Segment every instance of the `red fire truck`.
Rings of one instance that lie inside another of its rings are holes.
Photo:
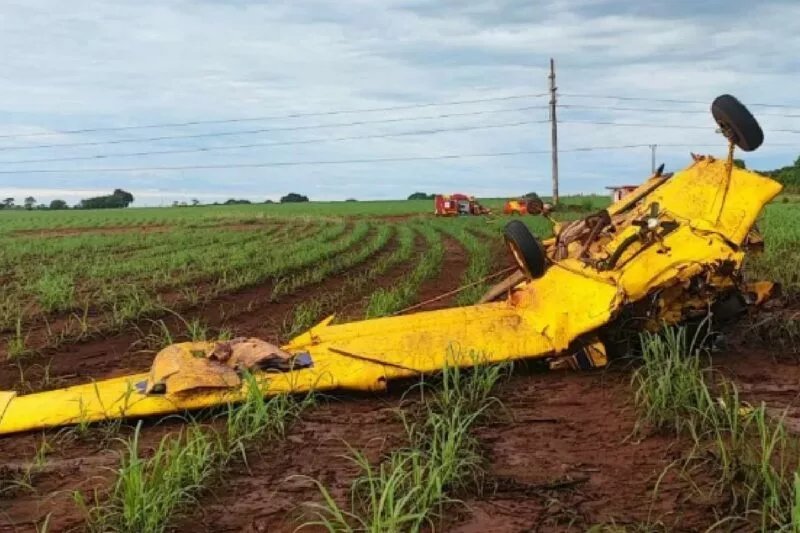
[[[483,207],[473,196],[458,193],[452,194],[437,194],[434,198],[435,215],[440,216],[480,215],[490,214],[492,212],[487,208]]]

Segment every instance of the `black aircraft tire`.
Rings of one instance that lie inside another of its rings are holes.
[[[753,151],[760,147],[764,139],[764,134],[758,122],[746,107],[736,98],[727,94],[716,97],[711,106],[711,111],[714,119],[721,128],[732,136],[731,140],[741,149],[748,152]]]
[[[524,223],[518,220],[513,220],[504,227],[503,233],[506,244],[522,272],[530,279],[537,279],[544,275],[546,268],[546,257],[543,246],[539,241],[530,231]]]

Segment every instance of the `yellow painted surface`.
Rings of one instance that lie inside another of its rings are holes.
[[[597,260],[607,258],[625,237],[640,231],[630,223],[646,217],[652,201],[660,203],[662,221],[679,221],[679,228],[664,236],[661,244],[631,246],[613,270],[600,271],[573,257],[552,264],[541,278],[521,284],[506,301],[332,325],[332,316],[293,339],[283,349],[295,354],[308,352],[314,366],[283,373],[256,374],[264,394],[336,389],[381,390],[389,380],[437,371],[447,364],[471,367],[470,351],[478,354],[483,362],[561,356],[574,339],[605,326],[625,304],[650,295],[654,289],[674,288],[663,309],[664,318],[678,320],[681,303],[688,303],[680,287],[697,274],[710,274],[720,262],[727,261],[739,268],[745,256],[728,243],[741,244],[763,207],[781,190],[779,183],[747,170],[734,169],[724,204],[720,200],[727,181],[724,161],[700,160],[667,180],[653,178],[609,209],[620,231],[592,252]],[[149,374],[142,374],[23,396],[0,393],[0,434],[124,416],[160,415],[240,401],[247,395],[246,385],[226,371],[204,368],[202,359],[185,364],[179,362],[193,349],[208,350],[209,345],[185,343],[165,348],[175,352]],[[150,395],[141,393],[151,376],[167,383],[166,394]],[[623,213],[631,198],[644,191],[648,192],[640,203]]]

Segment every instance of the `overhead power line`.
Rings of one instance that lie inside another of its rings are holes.
[[[569,120],[563,121],[559,120],[559,124],[583,124],[628,127],[643,127],[657,129],[667,128],[672,129],[682,129],[703,130],[712,131],[710,127],[706,126],[698,126],[674,124],[648,123],[629,123],[609,121],[597,121],[591,120],[587,121],[573,120]],[[768,132],[795,133],[800,133],[800,130],[777,128],[770,128]]]
[[[41,137],[45,136],[124,131],[144,129],[185,127],[200,125],[223,124],[314,117],[392,111],[427,108],[439,106],[472,104],[513,100],[529,98],[538,98],[548,95],[546,93],[538,94],[523,94],[465,100],[458,100],[437,102],[344,110],[338,110],[319,112],[305,112],[276,115],[209,120],[204,120],[111,127],[88,128],[25,134],[8,134],[0,135],[4,139]]]
[[[524,107],[440,114],[416,117],[399,117],[388,119],[379,119],[323,124],[263,128],[248,130],[172,135],[149,137],[68,143],[45,144],[25,146],[0,146],[0,151],[9,151],[39,149],[90,146],[99,146],[185,139],[210,138],[276,132],[299,131],[344,127],[405,122],[420,120],[442,119],[458,117],[475,116],[506,112],[527,111],[534,109],[544,109],[544,106],[526,106]]]
[[[691,110],[676,109],[656,108],[624,107],[597,105],[571,104],[559,104],[558,107],[566,109],[583,109],[609,111],[626,111],[645,112],[662,113],[685,114],[695,114],[710,115],[708,110],[691,109]],[[759,111],[758,116],[769,116],[787,118],[800,118],[800,114],[767,113]]]
[[[39,173],[64,173],[113,172],[177,171],[184,170],[228,169],[237,168],[256,168],[352,164],[436,160],[497,157],[525,155],[550,154],[550,150],[529,150],[527,151],[518,151],[487,153],[461,154],[455,154],[431,156],[414,156],[368,159],[272,162],[232,164],[171,166],[149,167],[120,167],[77,169],[33,169],[0,171],[0,174]],[[586,152],[647,147],[647,143],[626,145],[571,148],[560,150],[560,152]]]
[[[82,156],[62,157],[4,161],[0,161],[0,165],[8,165],[55,162],[79,161],[160,155],[167,155],[221,151],[228,150],[311,144],[346,141],[378,139],[408,136],[426,135],[442,133],[513,127],[525,125],[547,123],[546,119],[536,121],[521,121],[508,123],[420,130],[393,133],[327,138],[281,141],[252,143],[246,144],[154,151],[145,151],[110,154],[101,154]]]
[[[711,101],[703,101],[683,99],[672,99],[650,98],[622,96],[590,94],[564,93],[558,93],[562,96],[578,98],[597,99],[608,99],[628,101],[642,101],[651,102],[676,103],[706,105],[710,105]],[[747,107],[761,107],[784,108],[800,108],[800,104],[791,105],[791,104],[752,103],[751,103],[747,103]]]
[[[263,162],[257,163],[168,166],[138,167],[121,167],[93,168],[9,170],[0,171],[0,174],[69,173],[88,173],[99,172],[103,173],[124,172],[174,171],[191,170],[216,170],[246,168],[259,168],[305,166],[314,166],[381,163],[481,158],[502,157],[525,155],[550,155],[551,150],[524,150],[518,151],[486,153],[437,155],[433,156],[411,156],[368,159]],[[641,148],[650,148],[651,144],[629,144],[610,146],[595,146],[560,149],[559,153],[571,153],[619,150]],[[658,147],[687,148],[694,148],[714,146],[719,147],[720,143],[712,144],[659,144]],[[791,145],[787,143],[780,146],[786,146]]]
[[[278,146],[302,145],[359,140],[365,140],[436,134],[450,132],[473,131],[488,129],[505,128],[551,122],[546,119],[483,125],[416,130],[412,131],[325,138],[262,142],[232,145],[144,151],[45,158],[4,161],[0,161],[0,165],[13,165],[60,162],[103,160],[132,157],[139,157],[213,152],[230,150],[260,148],[266,148]],[[582,124],[608,126],[687,129],[700,130],[710,130],[707,126],[688,126],[673,124],[649,124],[591,120],[587,121],[577,120],[558,120],[558,124]],[[792,133],[800,133],[800,130],[782,129],[774,129],[769,131]],[[784,146],[788,144],[769,143],[773,146]],[[660,146],[671,146],[661,142]]]

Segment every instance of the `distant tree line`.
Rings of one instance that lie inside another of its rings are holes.
[[[310,201],[307,196],[296,193],[290,193],[280,198],[279,203],[285,203],[308,202]],[[218,202],[214,202],[213,205],[241,205],[252,204],[251,200],[231,198],[222,203]],[[275,203],[272,199],[267,199],[262,203],[267,204],[273,204]]]
[[[772,178],[782,183],[786,192],[800,193],[800,156],[792,163],[794,164],[767,171],[757,171]]]
[[[72,209],[102,209],[123,208],[129,207],[134,201],[134,196],[129,192],[122,189],[115,189],[111,194],[83,199],[72,207]],[[7,197],[0,202],[0,210],[34,210],[62,210],[71,209],[66,201],[59,199],[52,200],[49,205],[37,203],[35,197],[28,196],[19,205],[15,197]],[[290,193],[280,198],[280,203],[310,202],[309,197],[296,193]],[[190,202],[182,201],[172,201],[172,207],[194,207],[202,205],[199,199],[193,197]],[[230,198],[224,202],[214,202],[213,205],[237,205],[252,204],[251,200]],[[273,204],[274,200],[268,199],[262,203]],[[357,201],[350,197],[347,201]]]
[[[111,195],[100,196],[84,199],[75,207],[78,209],[102,209],[125,208],[135,201],[133,195],[129,192],[119,189],[115,189]]]
[[[72,208],[77,209],[93,209],[116,208],[123,208],[127,207],[134,202],[134,197],[131,193],[121,189],[115,189],[113,193],[109,195],[94,197],[83,199]],[[15,197],[6,197],[0,204],[0,210],[20,209],[29,210],[60,210],[71,209],[65,200],[57,199],[52,200],[49,205],[37,203],[33,196],[28,196],[23,200],[22,204],[17,204]]]

